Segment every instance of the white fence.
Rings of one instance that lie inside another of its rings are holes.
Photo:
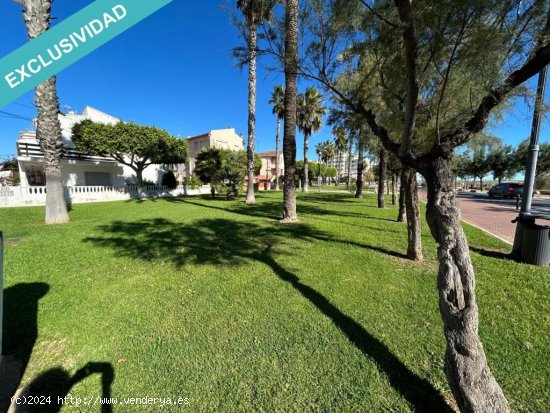
[[[114,187],[110,186],[75,186],[73,187],[65,187],[65,195],[67,202],[74,203],[102,202],[135,199],[140,198],[137,186]],[[41,206],[45,205],[46,199],[46,186],[38,187],[0,187],[0,207]],[[147,197],[151,198],[166,197],[187,196],[205,194],[210,194],[210,186],[203,186],[196,190],[187,189],[183,186],[178,186],[175,190],[170,190],[164,186],[147,186],[144,188]]]

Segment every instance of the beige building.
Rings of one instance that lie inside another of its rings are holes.
[[[277,175],[276,158],[276,151],[266,151],[258,154],[262,162],[262,166],[259,174],[257,178],[258,182],[258,186],[259,190],[271,189],[275,189],[275,179]],[[281,176],[284,175],[284,160],[283,155],[281,150],[279,153],[279,169],[278,174],[280,178],[279,182],[280,188],[282,184],[282,180]]]
[[[190,176],[193,172],[195,168],[196,156],[202,150],[208,148],[212,148],[229,149],[235,151],[244,150],[244,141],[242,135],[238,135],[233,128],[226,128],[228,129],[212,130],[207,133],[201,135],[190,137],[187,140],[190,149],[189,160],[186,164],[181,167],[180,172],[180,176]]]

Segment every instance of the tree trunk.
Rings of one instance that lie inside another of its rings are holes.
[[[364,161],[364,154],[363,139],[364,138],[360,137],[358,151],[357,177],[356,180],[356,189],[355,198],[363,198],[363,183]]]
[[[275,189],[277,192],[280,188],[279,187],[279,178],[280,172],[279,174],[280,168],[279,161],[280,153],[279,149],[280,141],[280,126],[281,120],[277,115],[277,122],[276,143],[276,174],[275,185]]]
[[[480,177],[480,190],[483,191],[483,177]]]
[[[509,412],[509,406],[500,387],[489,369],[483,347],[478,335],[478,310],[475,294],[475,276],[470,257],[468,244],[460,222],[460,215],[454,189],[452,185],[451,156],[444,158],[438,157],[425,167],[422,172],[426,180],[428,188],[428,198],[426,218],[432,234],[438,245],[439,267],[438,279],[439,303],[446,340],[445,369],[449,384],[461,412],[487,413],[492,412]]]
[[[61,167],[61,157],[63,150],[63,143],[61,137],[61,128],[59,120],[59,106],[56,88],[56,78],[52,77],[38,86],[35,92],[35,104],[38,112],[37,127],[37,136],[44,154],[44,171],[46,179],[46,197],[45,220],[45,224],[61,224],[69,222],[69,218],[62,178]]]
[[[287,0],[285,12],[285,87],[284,120],[283,152],[285,169],[284,173],[283,204],[283,223],[297,221],[295,180],[296,166],[296,111],[298,48],[298,0]]]
[[[379,181],[378,186],[378,208],[385,208],[384,191],[384,187],[387,170],[387,160],[388,156],[387,151],[383,146],[380,150],[379,174],[378,181]]]
[[[143,178],[143,170],[139,169],[134,169],[134,170],[136,174],[136,180],[139,198],[142,199],[147,198],[147,195],[144,187]]]
[[[349,141],[348,155],[347,174],[347,190],[350,190],[351,180],[351,165],[353,153],[353,139],[352,141],[351,136],[350,134]]]
[[[248,101],[248,142],[247,146],[248,178],[246,204],[255,204],[254,182],[255,168],[254,158],[255,146],[255,125],[256,121],[255,117],[256,105],[256,66],[257,44],[257,27],[253,22],[249,28],[249,65],[248,86],[249,90]]]
[[[404,190],[405,204],[406,208],[407,226],[408,241],[407,256],[410,260],[419,261],[423,260],[421,234],[421,225],[418,198],[418,188],[415,170],[407,166],[403,166],[404,171],[404,180],[402,183]]]
[[[391,176],[392,180],[392,205],[396,205],[397,203],[396,185],[397,185],[396,181],[397,181],[397,174],[392,172]]]
[[[337,175],[336,180],[337,178],[336,185],[337,186],[341,185],[340,184],[341,179],[342,157],[342,151],[340,150],[338,150],[338,162]]]
[[[321,187],[321,168],[319,162],[318,165],[319,171],[317,179],[318,180],[317,182],[318,190],[320,193]]]
[[[304,133],[304,175],[302,187],[302,192],[308,192],[309,190],[309,178],[308,161],[309,141],[309,137],[307,133]]]
[[[405,194],[405,184],[406,180],[405,173],[406,169],[404,165],[402,165],[400,177],[399,203],[399,210],[397,220],[397,222],[405,222],[406,217]]]

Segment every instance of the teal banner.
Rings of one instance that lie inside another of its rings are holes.
[[[15,100],[67,67],[82,58],[166,5],[173,0],[96,0],[88,6],[55,26],[40,36],[0,60],[0,108]],[[140,51],[136,49],[136,58]]]

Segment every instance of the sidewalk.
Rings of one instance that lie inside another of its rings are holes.
[[[511,245],[513,244],[515,234],[516,224],[510,222],[517,217],[518,213],[515,209],[508,206],[502,206],[490,203],[479,202],[474,200],[457,197],[459,206],[461,211],[461,220]],[[419,198],[422,202],[426,202],[426,191],[419,191]]]

